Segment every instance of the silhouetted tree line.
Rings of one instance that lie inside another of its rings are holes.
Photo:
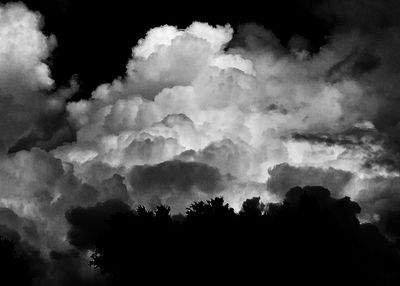
[[[12,231],[2,226],[0,228],[0,285],[31,285],[33,274],[30,266],[30,262],[27,258],[27,254],[21,247],[18,235]]]
[[[297,188],[290,189],[282,203],[265,205],[257,198],[248,199],[243,204],[241,211],[237,213],[221,198],[193,203],[184,215],[171,215],[169,207],[160,205],[154,211],[142,207],[132,210],[121,201],[113,200],[87,208],[75,208],[66,213],[66,217],[71,226],[68,236],[71,243],[82,251],[91,250],[91,265],[102,272],[110,285],[187,284],[225,285],[234,284],[253,285],[258,282],[267,285],[400,285],[400,259],[396,248],[372,224],[361,224],[357,218],[361,208],[348,198],[332,199],[328,190],[321,187]]]
[[[367,223],[361,224],[357,218],[361,208],[348,198],[336,199],[330,197],[329,191],[321,187],[291,188],[282,203],[264,205],[259,198],[248,199],[243,203],[241,211],[237,213],[220,198],[194,203],[188,208],[185,215],[171,215],[170,208],[162,205],[151,210],[141,207],[134,210],[120,200],[112,200],[87,208],[76,207],[67,212],[66,217],[70,225],[68,240],[77,250],[66,253],[52,253],[50,262],[43,261],[38,252],[22,241],[16,232],[0,226],[0,285],[103,285],[100,279],[81,279],[73,272],[79,269],[79,258],[89,251],[91,255],[90,264],[101,271],[108,285],[183,284],[218,284],[225,285],[241,283],[245,285],[261,284],[268,285],[400,285],[400,259],[397,248],[383,236],[375,226]],[[392,228],[397,231],[396,224],[391,224]]]

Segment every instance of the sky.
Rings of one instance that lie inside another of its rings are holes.
[[[37,0],[18,2],[3,2],[0,7],[0,223],[13,230],[45,257],[55,251],[68,251],[72,248],[67,239],[68,225],[64,214],[73,207],[90,207],[111,199],[119,199],[133,207],[140,205],[152,208],[159,204],[170,205],[173,213],[183,213],[191,202],[221,196],[238,212],[245,199],[259,196],[264,203],[279,203],[291,187],[312,185],[325,186],[335,198],[347,197],[361,205],[360,221],[376,224],[389,239],[396,239],[399,232],[387,229],[387,223],[400,212],[400,80],[400,4],[396,0],[308,1],[272,1],[264,6],[254,2],[238,3],[128,3],[124,1],[98,1],[90,3],[74,0]],[[73,261],[84,268],[84,261]]]

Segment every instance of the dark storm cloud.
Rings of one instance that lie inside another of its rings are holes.
[[[236,143],[229,139],[225,139],[223,140],[211,143],[203,149],[198,151],[188,150],[183,152],[176,157],[179,160],[190,162],[200,162],[217,168],[223,174],[231,174],[231,175],[239,178],[245,175],[249,168],[251,163],[251,156],[246,148],[238,143]]]
[[[71,125],[68,121],[66,112],[65,110],[57,113],[43,113],[38,116],[34,123],[34,126],[28,134],[19,140],[12,146],[8,149],[8,153],[14,153],[23,150],[29,150],[35,146],[44,150],[49,151],[63,144],[72,142],[76,140],[76,134]]]
[[[136,191],[144,193],[153,192],[161,195],[175,190],[183,194],[188,193],[194,188],[206,193],[211,194],[219,191],[223,187],[224,179],[219,172],[217,168],[198,162],[186,162],[177,160],[173,160],[154,165],[135,166],[129,174],[129,181],[131,185]]]
[[[365,179],[363,183],[358,186],[359,190],[359,196],[357,200],[363,209],[368,213],[379,215],[377,219],[379,222],[379,216],[384,215],[388,212],[397,211],[400,207],[400,195],[399,191],[400,185],[400,177],[387,177],[381,176],[379,177]]]
[[[272,31],[266,29],[261,25],[254,23],[250,23],[239,26],[237,33],[231,43],[232,46],[241,46],[251,51],[260,52],[266,49],[274,51],[281,53],[283,47],[280,42],[280,41]]]
[[[298,142],[307,142],[313,144],[329,146],[340,146],[346,148],[348,152],[356,152],[362,150],[367,156],[362,166],[365,170],[371,170],[377,167],[381,167],[390,172],[395,172],[400,170],[400,158],[398,154],[399,146],[389,135],[378,131],[374,128],[366,126],[359,126],[359,127],[347,129],[342,132],[338,133],[295,133],[291,135],[292,139]],[[381,148],[376,148],[376,146],[381,146]]]
[[[331,44],[348,55],[334,65],[328,74],[328,78],[335,81],[341,78],[354,78],[361,83],[367,96],[365,100],[376,101],[375,111],[370,120],[378,130],[390,140],[387,144],[393,150],[392,155],[397,162],[400,143],[400,131],[398,125],[400,117],[397,111],[400,107],[400,97],[399,93],[400,87],[398,79],[400,75],[400,40],[398,36],[400,32],[400,23],[399,19],[400,9],[400,2],[393,0],[384,1],[362,0],[353,1],[323,1],[316,11],[320,16],[332,21],[335,25],[331,37]],[[363,107],[356,107],[352,110],[356,110]]]
[[[380,59],[378,56],[371,54],[367,51],[363,52],[355,49],[341,61],[336,64],[328,71],[327,76],[327,80],[334,83],[335,82],[342,79],[344,77],[353,78],[357,79],[365,73],[371,72],[380,66]]]
[[[385,149],[381,152],[372,156],[364,164],[365,168],[370,169],[375,168],[373,167],[379,166],[383,167],[390,172],[398,172],[400,169],[400,165],[399,146],[395,143],[391,142],[389,143],[384,145]]]
[[[21,237],[26,241],[32,243],[39,240],[39,234],[37,230],[36,226],[34,222],[26,218],[19,217],[13,210],[7,208],[1,207],[0,210],[0,225],[3,225],[18,232]]]
[[[291,134],[291,138],[297,141],[303,141],[318,144],[323,144],[328,146],[337,145],[342,146],[347,148],[351,148],[365,145],[365,141],[373,143],[378,143],[383,141],[386,139],[384,134],[380,134],[373,126],[367,125],[358,125],[346,129],[340,132],[329,132],[307,133],[295,132]]]
[[[384,140],[383,145],[384,149],[367,160],[365,167],[370,168],[381,166],[391,171],[399,171],[399,151],[400,141],[399,116],[400,100],[398,79],[400,75],[399,69],[400,63],[400,42],[398,36],[400,32],[400,23],[398,15],[400,14],[400,3],[394,0],[384,1],[363,0],[343,1],[311,1],[303,6],[330,26],[330,33],[326,35],[328,40],[325,46],[321,47],[321,51],[333,50],[341,55],[337,60],[328,70],[325,75],[325,79],[333,84],[349,81],[356,81],[362,89],[363,95],[362,99],[354,104],[350,94],[344,108],[343,121],[355,114],[359,117],[368,119],[376,129],[375,134],[369,134],[377,140]],[[271,40],[263,44],[250,32],[243,37],[239,36],[236,40],[253,39],[250,43],[257,43],[262,47],[271,46],[276,40]],[[346,142],[329,134],[325,138],[325,143],[330,145],[337,144],[349,146]],[[307,138],[310,142],[323,141],[325,136],[318,138],[312,135]],[[344,133],[349,140],[349,131],[345,129]],[[359,145],[366,144],[360,140]],[[307,47],[307,45],[299,44],[298,45]],[[298,139],[301,135],[295,135]]]
[[[221,175],[218,168],[199,162],[188,162],[177,160],[163,162],[155,165],[141,165],[133,167],[127,177],[130,185],[133,189],[133,197],[136,203],[151,207],[161,203],[161,202],[171,206],[173,213],[184,212],[186,207],[193,201],[206,197],[211,197],[225,190],[232,178],[230,175]]]
[[[328,146],[336,145],[343,145],[350,146],[355,144],[359,145],[361,143],[358,139],[357,142],[354,142],[353,138],[347,138],[343,136],[339,136],[327,133],[325,134],[320,134],[322,133],[316,134],[315,134],[293,133],[295,134],[292,134],[292,138],[297,141],[305,141],[307,142],[320,144],[324,144]]]
[[[332,191],[335,196],[341,196],[343,189],[349,182],[353,176],[352,172],[348,172],[331,168],[324,169],[311,167],[295,167],[283,162],[269,170],[269,177],[267,181],[267,187],[271,192],[281,194],[287,190],[297,186],[305,186],[310,185],[323,186]]]

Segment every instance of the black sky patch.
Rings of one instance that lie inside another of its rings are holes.
[[[387,29],[395,25],[399,24],[398,14],[400,11],[400,6],[398,1],[394,0],[377,1],[371,0],[354,0],[350,1],[344,0],[325,0],[323,1],[319,1],[319,5],[314,6],[315,13],[336,27],[337,30],[343,31],[355,28],[359,29],[364,33],[368,33]]]
[[[314,1],[280,1],[274,0],[267,3],[249,2],[244,5],[226,1],[218,2],[206,1],[193,6],[188,3],[180,2],[147,2],[118,0],[114,1],[106,1],[102,0],[95,3],[77,0],[25,0],[24,2],[30,9],[39,11],[45,17],[45,24],[44,29],[46,33],[56,35],[58,42],[58,47],[53,54],[52,63],[52,74],[58,84],[66,84],[74,74],[78,76],[81,89],[74,99],[90,97],[90,93],[100,84],[110,82],[114,79],[125,74],[125,68],[127,60],[131,55],[131,49],[137,42],[151,28],[166,24],[186,27],[194,21],[208,22],[213,25],[230,23],[234,26],[243,23],[253,22],[258,23],[273,31],[285,43],[295,34],[299,34],[310,40],[316,50],[325,40],[328,29],[321,20],[313,14]],[[181,13],[185,9],[190,13]]]

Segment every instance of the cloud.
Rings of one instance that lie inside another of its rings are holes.
[[[197,152],[193,150],[188,150],[183,152],[177,156],[178,159],[189,162],[201,162],[216,167],[223,174],[229,174],[238,178],[246,179],[253,167],[252,164],[253,160],[250,148],[241,142],[236,142],[236,143],[229,139],[223,139],[223,140],[214,142]]]
[[[285,191],[295,186],[321,185],[330,189],[335,197],[346,195],[357,201],[364,210],[359,216],[364,220],[384,225],[389,212],[397,212],[400,138],[398,108],[399,22],[390,10],[380,4],[362,0],[347,4],[324,1],[319,11],[340,20],[320,51],[310,51],[307,40],[295,34],[286,47],[272,32],[257,24],[245,24],[234,31],[230,25],[218,26],[195,22],[184,29],[166,25],[151,29],[132,49],[132,56],[127,62],[125,75],[98,87],[87,100],[66,102],[78,88],[72,80],[71,86],[55,90],[48,63],[56,43],[55,37],[41,33],[42,17],[20,4],[11,4],[0,7],[0,41],[5,44],[0,48],[0,111],[3,119],[0,123],[0,222],[16,231],[22,240],[28,240],[48,256],[52,253],[62,261],[75,262],[82,258],[71,253],[66,237],[68,227],[64,213],[75,206],[88,208],[98,216],[96,206],[110,199],[120,199],[125,205],[142,204],[151,207],[161,202],[171,204],[174,212],[183,211],[192,200],[211,198],[221,194],[237,211],[245,199],[255,195],[273,203],[282,198]],[[346,13],[355,7],[360,19],[354,19]],[[67,219],[79,224],[70,210]],[[388,1],[395,12],[399,5]]]
[[[163,188],[169,189],[170,188],[175,188],[182,191],[189,191],[193,186],[203,191],[212,192],[218,189],[221,181],[221,177],[217,169],[210,167],[205,164],[194,162],[168,161],[154,166],[137,166],[133,168],[130,177],[130,181],[133,187],[138,190],[145,190],[155,188],[159,188],[161,192]]]
[[[0,210],[0,224],[8,228],[16,231],[20,236],[23,240],[31,244],[33,244],[40,239],[39,234],[37,230],[36,224],[31,220],[23,217],[19,217],[13,210],[3,207]]]
[[[9,4],[1,8],[1,14],[0,35],[2,43],[1,50],[1,73],[2,91],[7,94],[8,92],[14,93],[15,90],[20,91],[27,89],[37,89],[51,86],[53,81],[50,77],[50,71],[48,66],[41,61],[46,59],[55,43],[54,37],[48,38],[40,31],[41,20],[39,14],[28,11],[26,7],[21,4]],[[19,79],[18,84],[9,81],[10,77],[15,77]],[[12,94],[17,99],[25,95],[26,94]]]
[[[0,5],[0,40],[2,44],[0,50],[0,97],[2,120],[0,124],[0,153],[8,150],[15,151],[36,146],[42,146],[47,149],[52,148],[66,141],[70,141],[74,133],[67,123],[63,114],[65,109],[65,101],[73,92],[75,88],[68,88],[52,93],[53,83],[47,62],[51,52],[57,44],[54,36],[46,36],[41,32],[42,18],[38,13],[31,12],[22,4],[14,4]],[[44,121],[50,121],[54,123],[43,125]]]
[[[52,151],[54,156],[73,165],[74,176],[99,188],[100,183],[116,174],[122,178],[129,195],[145,205],[154,199],[155,190],[162,187],[135,185],[132,181],[132,174],[143,168],[150,171],[153,167],[167,165],[174,160],[195,164],[204,164],[217,169],[221,176],[231,175],[233,179],[220,190],[236,208],[240,208],[239,199],[245,199],[244,191],[276,201],[276,196],[288,188],[298,185],[326,185],[336,195],[346,194],[356,200],[366,187],[366,192],[377,193],[368,180],[398,177],[398,162],[394,112],[387,109],[397,105],[393,90],[386,90],[394,96],[387,96],[382,81],[393,88],[396,84],[390,75],[393,65],[388,59],[397,53],[384,48],[393,35],[392,31],[383,33],[381,42],[374,42],[378,34],[375,30],[336,29],[319,52],[308,51],[307,40],[295,35],[286,48],[271,31],[255,24],[242,25],[235,33],[229,25],[212,27],[208,24],[196,22],[184,29],[166,25],[152,29],[133,48],[125,76],[98,87],[93,93],[91,99],[68,103],[69,123],[77,130],[76,142],[59,147]],[[163,197],[183,196],[182,187],[186,178],[167,174],[176,180],[164,190]],[[135,177],[137,182],[147,173],[143,171]],[[213,192],[203,194],[212,196]]]
[[[18,231],[22,239],[26,240],[33,246],[48,254],[52,251],[67,251],[70,247],[65,240],[67,228],[67,223],[64,217],[66,211],[73,206],[90,206],[102,201],[118,198],[130,203],[130,197],[122,180],[118,175],[102,180],[95,186],[86,183],[76,177],[71,165],[65,164],[60,160],[55,158],[50,154],[42,150],[35,148],[29,151],[21,151],[13,155],[3,156],[0,162],[0,178],[2,185],[0,192],[0,204],[2,208],[0,214],[0,223]]]
[[[324,169],[312,167],[297,167],[291,166],[286,163],[275,166],[269,170],[269,177],[267,183],[267,189],[272,192],[276,193],[280,193],[298,186],[302,187],[305,186],[322,186],[330,189],[336,198],[343,195],[347,185],[353,177],[353,173],[331,168]]]
[[[103,164],[115,169],[118,174],[125,176],[134,165],[157,164],[176,158],[183,158],[191,150],[199,155],[191,158],[220,168],[223,173],[231,173],[241,179],[259,182],[264,182],[268,168],[276,164],[288,161],[288,149],[285,142],[293,132],[341,131],[359,122],[355,117],[343,121],[344,109],[342,103],[347,87],[359,94],[361,90],[354,81],[348,86],[330,84],[321,77],[336,61],[334,52],[307,60],[299,59],[290,54],[269,32],[258,26],[248,25],[233,37],[239,43],[230,47],[225,46],[232,38],[233,30],[228,26],[212,26],[201,23],[195,23],[183,30],[170,26],[164,26],[150,30],[133,50],[133,58],[129,61],[126,77],[101,86],[93,93],[92,101],[84,100],[68,104],[69,120],[77,130],[77,142],[57,149],[53,152],[56,157],[73,164],[76,171],[83,178],[91,165]],[[215,152],[215,159],[206,158],[205,153]],[[223,149],[236,149],[230,156]],[[247,47],[246,41],[257,47],[253,48]]]
[[[209,166],[205,164],[197,162],[186,162],[177,160],[173,160],[150,166],[149,165],[135,166],[128,175],[128,179],[133,191],[139,202],[146,198],[157,199],[175,208],[175,211],[184,209],[189,202],[208,195],[217,194],[224,189],[224,186],[229,179],[221,175],[217,168]]]
[[[184,31],[181,31],[176,28],[167,25],[152,29],[148,32],[146,38],[139,40],[138,44],[133,50],[133,59],[128,63],[127,70],[127,87],[131,93],[139,93],[148,98],[153,98],[164,88],[172,87],[178,85],[188,85],[213,59],[215,53],[221,50],[223,46],[231,40],[233,31],[230,25],[214,27],[201,23],[195,22]]]

